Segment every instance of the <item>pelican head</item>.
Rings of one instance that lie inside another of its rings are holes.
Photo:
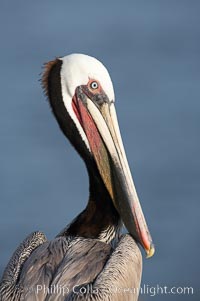
[[[145,250],[148,258],[154,254],[154,248],[151,237],[141,207],[131,174],[127,160],[118,124],[115,108],[115,99],[113,87],[111,79],[107,70],[103,64],[95,58],[81,54],[72,54],[57,59],[53,62],[47,63],[43,78],[43,83],[51,105],[54,114],[62,130],[86,162],[94,161],[98,170],[100,176],[109,194],[114,206],[126,227],[128,231],[133,237]]]

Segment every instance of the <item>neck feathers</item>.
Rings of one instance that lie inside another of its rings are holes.
[[[90,195],[89,200],[87,206],[84,211],[79,214],[72,222],[72,223],[65,228],[59,235],[63,236],[76,236],[88,238],[98,239],[104,242],[108,243],[112,241],[116,237],[120,231],[121,227],[121,221],[119,215],[114,207],[108,192],[105,187],[99,175],[93,176],[91,181],[91,174],[90,177]]]

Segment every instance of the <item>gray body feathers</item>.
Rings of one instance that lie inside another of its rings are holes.
[[[51,241],[47,241],[43,233],[39,232],[35,232],[29,235],[14,253],[5,270],[0,285],[0,301],[19,301],[23,300],[32,301],[63,301],[82,300],[129,301],[136,301],[138,298],[138,289],[140,284],[142,269],[142,259],[140,251],[136,243],[128,234],[121,236],[114,251],[110,245],[99,240],[82,238],[58,237]]]

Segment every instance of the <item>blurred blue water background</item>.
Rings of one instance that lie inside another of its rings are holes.
[[[200,184],[200,141],[199,137],[200,117],[200,1],[116,1],[1,1],[0,6],[0,67],[0,92],[1,96],[0,125],[0,271],[1,274],[12,253],[25,236],[34,230],[42,230],[52,239],[66,224],[84,208],[88,194],[88,181],[84,165],[60,131],[49,109],[38,80],[43,62],[50,60],[54,57],[76,52],[92,55],[103,61],[109,70],[114,83],[117,109],[121,130],[130,164],[143,208],[156,245],[156,254],[152,259],[144,261],[143,284],[151,286],[162,285],[171,286],[193,286],[195,295],[156,295],[153,300],[199,300],[200,294],[199,250],[200,246]],[[142,295],[140,299],[145,301],[151,299],[150,295]]]

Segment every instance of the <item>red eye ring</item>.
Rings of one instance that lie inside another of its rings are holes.
[[[93,90],[95,90],[99,88],[99,85],[97,81],[92,81],[90,84],[90,88]]]

